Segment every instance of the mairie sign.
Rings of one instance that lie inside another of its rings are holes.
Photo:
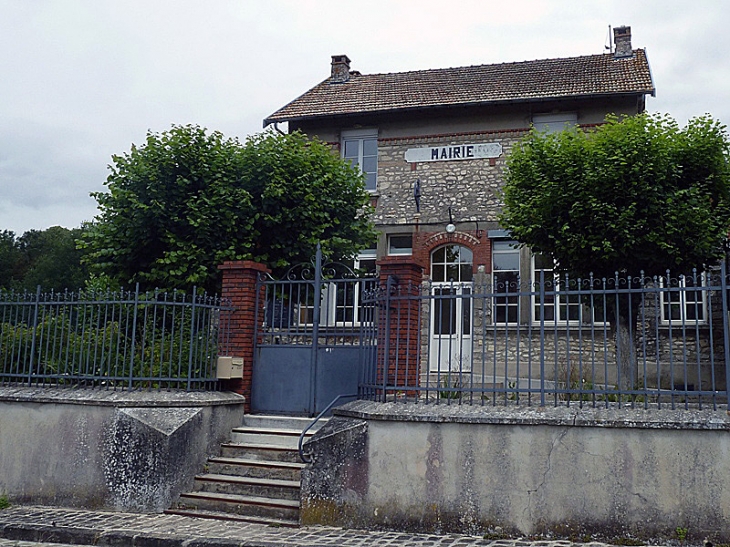
[[[405,161],[410,162],[448,161],[493,158],[498,158],[502,153],[502,145],[499,143],[479,143],[475,144],[466,144],[408,149],[405,153]]]

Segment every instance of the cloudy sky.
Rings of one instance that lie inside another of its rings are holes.
[[[74,228],[96,215],[96,203],[89,192],[103,191],[111,156],[128,151],[133,143],[142,143],[148,130],[162,132],[174,124],[194,123],[241,139],[261,130],[263,118],[328,76],[332,54],[348,54],[354,69],[366,74],[602,53],[607,42],[608,26],[631,25],[633,46],[646,48],[658,96],[648,99],[648,110],[671,113],[682,125],[691,117],[709,113],[724,123],[730,123],[730,3],[725,0],[563,0],[513,0],[509,2],[445,0],[184,0],[0,0],[0,228],[21,232],[58,225]]]

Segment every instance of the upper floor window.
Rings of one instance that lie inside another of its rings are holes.
[[[563,113],[547,114],[534,115],[532,120],[534,126],[538,131],[552,133],[560,132],[568,128],[574,127],[577,123],[577,113],[564,112]]]
[[[366,188],[370,191],[375,191],[377,186],[377,131],[371,129],[365,130],[346,131],[342,133],[342,156],[350,161],[353,166],[358,166],[365,176],[365,182]]]

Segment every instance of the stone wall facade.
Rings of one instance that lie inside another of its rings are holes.
[[[666,408],[630,409],[625,407],[512,407],[480,405],[378,403],[359,401],[335,410],[335,416],[306,446],[314,461],[302,473],[301,521],[305,524],[323,524],[359,528],[380,528],[442,533],[450,531],[478,535],[500,532],[514,536],[539,535],[616,543],[620,537],[661,544],[675,537],[677,528],[687,528],[690,543],[699,543],[704,538],[730,537],[730,418],[724,411],[674,410]]]
[[[455,224],[469,223],[468,232],[477,231],[473,221],[496,223],[502,204],[499,194],[502,186],[505,162],[513,146],[528,130],[520,130],[472,132],[459,134],[432,135],[408,138],[383,138],[378,140],[378,174],[377,205],[374,220],[378,226],[413,224],[416,208],[413,192],[416,179],[421,181],[420,217],[415,217],[424,232],[437,233],[442,231],[449,220],[448,208],[451,207]],[[501,144],[503,153],[497,158],[469,159],[413,163],[406,162],[406,150],[425,147],[440,147],[488,142]]]

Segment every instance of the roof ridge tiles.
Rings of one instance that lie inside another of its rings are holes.
[[[407,75],[423,73],[425,74],[456,70],[465,70],[489,67],[497,67],[506,66],[525,65],[537,63],[556,62],[564,63],[575,60],[600,58],[613,61],[621,61],[632,60],[633,56],[619,58],[617,59],[610,53],[598,53],[594,54],[566,57],[554,57],[540,58],[517,61],[508,61],[493,63],[485,63],[447,67],[385,72],[365,73],[358,73],[357,77],[400,75]],[[641,47],[633,50],[634,54],[645,52]],[[331,80],[331,78],[327,78],[325,81]]]
[[[654,93],[654,86],[645,50],[636,48],[634,55],[616,59],[610,54],[604,53],[562,58],[553,58],[456,67],[355,75],[345,82],[333,82],[331,78],[326,79],[281,108],[265,120],[263,124],[278,122],[367,113],[403,111],[416,109],[494,104],[510,101],[528,101],[549,98],[570,98],[627,94],[642,95]]]

